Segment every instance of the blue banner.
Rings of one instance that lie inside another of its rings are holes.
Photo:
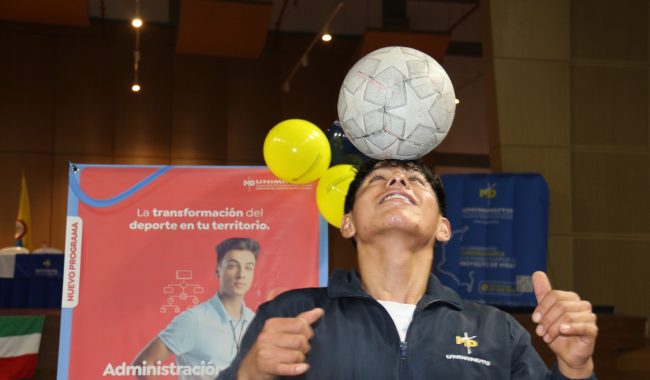
[[[498,306],[519,308],[536,306],[537,302],[533,290],[531,276],[536,271],[546,271],[549,203],[548,185],[540,174],[477,174],[465,175],[455,174],[441,176],[447,197],[447,217],[451,223],[452,235],[448,242],[438,244],[435,251],[433,272],[443,284],[457,291],[463,299]]]

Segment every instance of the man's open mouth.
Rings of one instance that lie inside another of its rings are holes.
[[[393,193],[388,195],[381,200],[380,204],[388,200],[395,199],[402,199],[407,201],[414,205],[415,205],[415,203],[411,198],[404,194],[400,193]]]

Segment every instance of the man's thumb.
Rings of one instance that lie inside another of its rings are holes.
[[[534,290],[538,303],[540,303],[547,293],[549,293],[552,289],[550,282],[547,276],[544,272],[538,271],[533,274],[532,278]]]
[[[316,308],[309,311],[301,313],[296,317],[303,320],[310,325],[314,323],[324,315],[324,310],[320,308]]]

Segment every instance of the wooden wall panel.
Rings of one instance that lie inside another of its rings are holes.
[[[50,227],[53,185],[52,180],[52,158],[51,154],[24,152],[0,152],[0,176],[3,180],[0,199],[0,213],[3,217],[0,223],[0,231],[4,231],[0,236],[0,248],[14,245],[13,233],[15,229],[15,222],[18,212],[21,188],[21,170],[25,172],[30,203],[32,232],[32,250],[41,247],[43,241],[50,243]]]
[[[57,41],[56,60],[55,125],[54,149],[56,153],[104,155],[113,156],[113,143],[115,88],[114,68],[115,64],[113,59],[114,43],[110,40],[95,38],[59,37]]]
[[[356,250],[348,239],[342,237],[339,229],[328,224],[329,258],[329,272],[332,273],[335,269],[340,268],[347,270],[354,268],[359,269],[358,262],[357,263],[358,258]]]
[[[546,272],[554,289],[561,289],[567,291],[572,291],[575,289],[574,276],[573,240],[570,236],[550,235],[548,241],[547,268]]]
[[[559,62],[506,59],[495,59],[495,68],[499,122],[500,142],[504,145],[557,146],[569,147],[570,142],[570,87],[569,83],[570,67],[569,62]]]
[[[569,59],[570,49],[570,2],[565,0],[552,0],[528,2],[505,0],[490,0],[482,3],[482,8],[490,7],[491,24],[498,26],[492,32],[495,57],[564,60]]]
[[[573,145],[582,145],[612,147],[648,147],[648,67],[616,67],[590,66],[572,65],[571,70],[571,103],[572,107],[571,118],[571,137]]]
[[[476,173],[489,174],[493,172],[488,168],[483,168],[461,167],[439,166],[435,166],[435,171],[438,175],[447,174],[474,174]]]
[[[0,122],[2,128],[2,138],[0,138],[0,151],[45,152],[52,152],[54,109],[54,62],[55,40],[52,35],[44,35],[32,33],[18,33],[1,31],[0,36]]]
[[[140,28],[140,38],[141,46],[151,43],[163,44],[167,46],[170,46],[172,51],[177,32],[175,28],[145,22]],[[136,33],[135,28],[129,23],[121,23],[115,25],[113,39],[121,41],[128,41],[133,43],[132,47],[135,46],[135,37]]]
[[[140,92],[134,92],[130,89],[133,83],[133,43],[118,41],[116,45],[115,60],[116,64],[115,97],[115,139],[114,152],[115,156],[136,157],[169,158],[171,149],[172,79],[172,46],[158,43],[142,43],[139,76]]]
[[[436,152],[479,154],[489,154],[489,148],[487,128],[487,121],[483,59],[475,57],[446,56],[444,62],[444,67],[453,83],[456,97],[460,102],[456,107],[456,111],[452,128],[442,143],[436,148]]]
[[[309,63],[307,67],[301,67],[291,81],[289,92],[280,92],[282,99],[282,111],[281,116],[282,120],[295,118],[307,120],[315,124],[326,132],[334,121],[338,119],[337,108],[338,94],[344,78],[348,70],[349,57],[323,54],[313,53],[309,57]],[[286,78],[303,53],[284,54],[282,64],[283,68],[282,81]]]
[[[631,153],[589,152],[576,151],[572,153],[572,170],[573,226],[574,232],[583,232],[613,234],[650,234],[650,197],[650,159],[647,153]]]
[[[575,272],[576,290],[581,296],[596,305],[614,305],[616,314],[632,315],[650,317],[650,289],[647,285],[648,281],[647,275],[650,271],[650,240],[598,239],[588,239],[575,239],[574,244],[575,267],[580,269]]]
[[[557,148],[513,147],[502,147],[503,167],[504,172],[526,172],[539,173],[543,175],[549,186],[550,199],[549,234],[570,233],[572,229],[572,185],[571,158],[569,149]]]
[[[643,349],[626,351],[618,355],[617,360],[617,365],[619,372],[619,379],[624,380],[645,380],[650,378],[650,361],[647,359],[650,358],[650,335],[646,334],[645,341],[645,346]]]
[[[180,6],[180,15],[178,25],[178,34],[176,48],[176,53],[245,58],[258,58],[263,51],[268,32],[270,18],[273,6],[272,2],[245,2],[198,0],[182,0]]]
[[[222,58],[184,55],[174,55],[173,62],[173,79],[171,156],[174,160],[179,159],[200,159],[226,163],[227,110],[227,92],[228,88],[227,67],[227,60]]]
[[[224,160],[210,159],[195,159],[177,158],[173,158],[169,161],[171,165],[176,165],[197,166],[201,165],[210,166],[218,166],[225,165],[228,163]]]
[[[227,156],[228,164],[263,165],[263,142],[269,130],[282,120],[282,108],[280,87],[281,83],[282,55],[278,53],[266,50],[258,60],[230,59],[228,66],[228,111]]]
[[[171,159],[169,158],[149,157],[135,156],[117,156],[113,158],[113,164],[120,165],[171,165]]]
[[[34,23],[77,26],[84,27],[89,25],[88,2],[85,0],[5,0],[0,3],[0,18],[4,19],[29,23]]]
[[[648,11],[649,6],[647,0],[627,0],[623,2],[616,0],[574,0],[570,2],[571,8],[571,57],[577,59],[586,59],[648,61]]]

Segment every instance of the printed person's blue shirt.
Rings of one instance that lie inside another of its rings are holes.
[[[236,355],[241,339],[256,314],[242,302],[242,317],[239,322],[228,314],[217,293],[211,299],[188,310],[175,317],[171,323],[158,336],[162,341],[176,356],[176,364],[184,367],[179,370],[179,379],[202,379],[214,379],[219,371],[227,367]]]

